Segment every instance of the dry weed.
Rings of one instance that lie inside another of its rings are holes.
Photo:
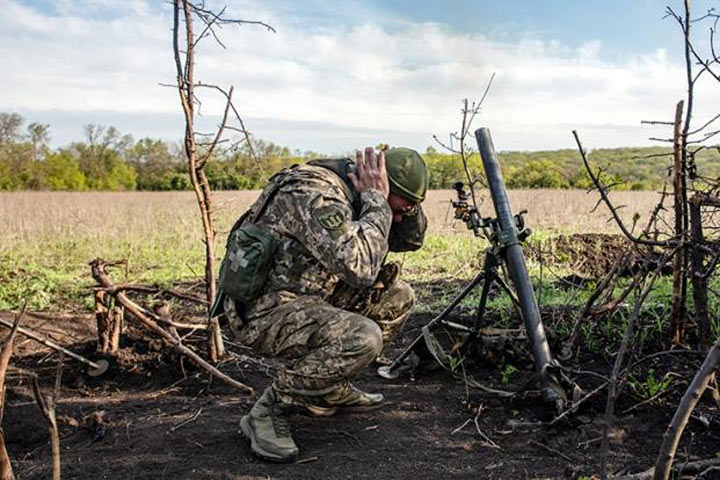
[[[194,195],[190,192],[133,192],[117,193],[95,192],[18,192],[14,193],[0,193],[0,223],[3,227],[0,239],[5,249],[21,243],[43,241],[50,237],[63,238],[77,237],[102,243],[107,239],[135,241],[144,238],[149,240],[159,236],[190,244],[200,240],[201,229]],[[597,197],[584,191],[539,189],[509,191],[510,201],[515,211],[528,210],[527,223],[533,230],[551,233],[617,233],[615,225],[607,222],[610,213],[602,206],[590,214]],[[429,234],[466,233],[465,227],[454,220],[450,202],[454,197],[454,192],[447,190],[430,191],[423,207],[429,217]],[[258,191],[234,191],[216,193],[216,226],[221,239],[235,220],[257,196]],[[628,205],[621,211],[627,222],[636,211],[645,219],[658,199],[654,192],[635,192],[625,191],[612,193],[615,203]],[[492,214],[492,204],[486,193],[482,193],[481,213],[485,216]]]

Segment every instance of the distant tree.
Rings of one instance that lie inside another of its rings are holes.
[[[113,164],[105,179],[100,189],[113,191],[136,190],[137,174],[132,166],[122,161],[118,161]]]
[[[0,190],[13,190],[16,188],[13,180],[11,176],[11,171],[10,166],[4,159],[0,158]]]
[[[34,161],[38,161],[45,156],[49,152],[48,145],[50,139],[49,130],[49,125],[36,122],[34,122],[27,126],[28,136],[32,146],[32,155]]]
[[[13,190],[28,189],[39,189],[42,185],[38,178],[37,167],[32,159],[32,148],[30,142],[16,142],[14,141],[0,144],[0,162],[6,166],[1,169],[7,171],[7,177],[0,181],[4,185],[3,189]]]
[[[0,144],[11,142],[15,142],[21,139],[21,129],[24,119],[20,114],[12,113],[0,112]]]
[[[513,188],[570,188],[569,180],[563,175],[563,170],[549,159],[542,160],[531,160],[521,167],[511,171],[507,182],[508,187]]]
[[[130,165],[137,171],[137,190],[173,190],[172,177],[176,174],[183,172],[184,163],[170,152],[168,144],[162,140],[147,138],[140,139],[130,148],[126,150],[125,157]]]
[[[133,167],[123,161],[123,155],[133,142],[131,135],[121,135],[116,128],[90,124],[85,126],[86,142],[73,143],[67,151],[76,158],[82,171],[86,178],[88,188],[94,190],[120,190],[135,189],[137,175]]]
[[[67,150],[59,153],[52,153],[47,156],[42,166],[43,174],[43,180],[46,187],[51,190],[69,190],[73,191],[84,190],[86,187],[86,179],[76,159]]]

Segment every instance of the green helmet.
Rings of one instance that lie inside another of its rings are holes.
[[[407,148],[393,148],[385,152],[386,167],[391,191],[392,192],[406,199],[415,203],[419,203],[424,200],[428,186],[428,174],[427,165],[419,153],[414,150]]]

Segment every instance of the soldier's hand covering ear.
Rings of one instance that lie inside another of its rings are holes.
[[[349,177],[355,188],[358,192],[374,189],[378,191],[383,197],[387,199],[389,194],[389,182],[386,170],[385,161],[385,154],[383,150],[377,155],[372,147],[366,147],[364,156],[360,151],[356,151],[356,156],[357,174],[349,173]]]

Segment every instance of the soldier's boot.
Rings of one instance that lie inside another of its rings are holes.
[[[268,387],[257,401],[248,414],[241,418],[240,426],[243,434],[251,440],[251,449],[255,454],[263,459],[274,462],[285,463],[294,461],[298,454],[298,449],[291,436],[290,429],[289,406],[280,400],[272,387]]]
[[[307,410],[312,414],[319,417],[324,417],[331,416],[337,413],[356,413],[370,411],[377,409],[383,406],[384,395],[380,394],[364,392],[349,383],[345,383],[336,390],[318,399],[311,401],[307,398],[303,403]]]

